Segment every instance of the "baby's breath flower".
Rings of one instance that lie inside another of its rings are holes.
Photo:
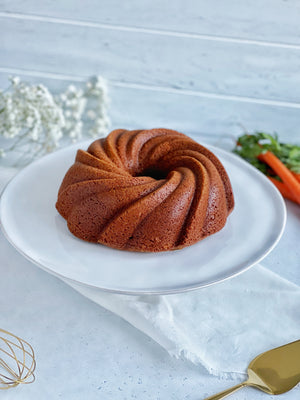
[[[72,93],[76,93],[77,91],[76,87],[73,85],[69,85],[67,91],[68,89],[68,92]]]
[[[25,125],[28,127],[32,127],[33,123],[34,123],[34,119],[33,117],[29,115],[26,119],[25,121]]]
[[[60,140],[64,136],[74,143],[80,139],[86,123],[90,124],[85,131],[94,136],[101,136],[107,133],[110,122],[107,111],[108,103],[107,86],[105,80],[101,77],[94,78],[87,82],[84,88],[78,88],[74,85],[69,85],[66,91],[54,97],[44,85],[31,85],[23,82],[17,77],[11,77],[10,80],[12,84],[7,91],[0,92],[0,135],[9,140],[11,145],[8,149],[0,149],[0,157],[4,157],[5,153],[16,150],[25,152],[22,154],[28,156],[28,161],[37,156],[52,151],[59,146]]]
[[[96,114],[94,110],[88,110],[87,113],[88,118],[92,120],[95,120],[97,115]]]
[[[64,102],[67,100],[67,97],[65,93],[62,93],[60,96],[61,101]]]
[[[11,82],[13,86],[17,86],[20,82],[20,78],[18,77],[10,77],[9,79]]]
[[[35,126],[30,130],[29,129],[29,133],[28,133],[30,137],[33,141],[37,141],[39,138],[39,133],[40,127],[37,125]]]
[[[71,129],[69,135],[73,142],[76,141],[81,138],[82,126],[82,122],[80,121],[78,121],[74,126],[72,130]]]
[[[106,134],[110,125],[110,120],[108,116],[108,103],[109,103],[107,86],[106,82],[102,77],[98,76],[90,80],[86,90],[92,100],[92,107],[88,110],[87,115],[93,122],[93,126],[89,130],[89,134],[94,137],[101,136]]]

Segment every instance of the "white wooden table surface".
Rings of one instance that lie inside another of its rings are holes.
[[[0,0],[0,88],[6,88],[8,75],[17,75],[31,82],[42,82],[55,92],[74,82],[79,84],[92,75],[100,74],[108,79],[111,98],[111,115],[114,127],[134,128],[163,126],[189,133],[212,135],[208,141],[213,142],[216,134],[241,134],[243,124],[249,131],[256,129],[279,133],[283,140],[300,142],[300,3],[296,0],[229,1],[165,0],[122,1],[114,0],[64,0],[57,2],[49,0]],[[22,259],[1,236],[0,243],[0,326],[17,333],[21,332],[34,346],[37,354],[37,381],[33,384],[0,393],[1,399],[102,399],[201,399],[236,382],[223,381],[209,375],[204,370],[185,361],[172,359],[156,344],[116,316],[87,300],[55,278]],[[287,229],[279,245],[262,263],[300,286],[299,238],[300,226],[299,207],[289,203]],[[264,399],[268,396],[250,388],[232,395],[231,399]],[[279,397],[285,400],[296,400],[300,393],[294,391]]]

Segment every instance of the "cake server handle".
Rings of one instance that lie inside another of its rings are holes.
[[[203,400],[220,400],[226,397],[240,389],[248,385],[247,381],[245,381],[221,392],[219,392],[219,393],[206,398]]]

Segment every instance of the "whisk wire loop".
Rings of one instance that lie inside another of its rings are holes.
[[[34,372],[36,365],[34,350],[28,342],[5,330],[0,328],[0,390],[8,389],[16,386],[20,384],[28,384],[34,382],[35,378]]]

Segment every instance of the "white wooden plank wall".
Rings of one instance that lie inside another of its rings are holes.
[[[81,82],[91,75],[100,74],[108,79],[112,101],[111,110],[113,125],[128,128],[165,126],[188,133],[239,134],[243,125],[249,130],[256,129],[279,132],[283,139],[293,135],[296,141],[300,139],[300,2],[296,0],[229,1],[165,0],[86,0],[41,1],[33,0],[0,0],[0,87],[5,87],[8,75],[16,74],[33,82],[43,82],[53,90],[60,90],[72,81]]]

